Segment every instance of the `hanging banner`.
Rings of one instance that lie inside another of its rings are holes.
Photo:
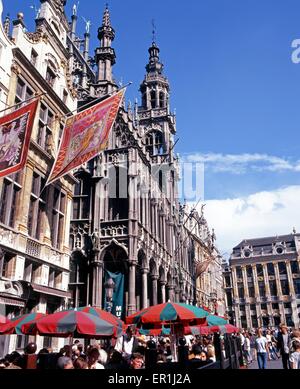
[[[0,177],[7,176],[20,170],[24,167],[26,162],[30,143],[31,134],[38,103],[38,99],[11,113],[0,118]]]
[[[112,273],[105,269],[105,283],[110,279],[112,279],[115,285],[114,288],[112,300],[111,302],[108,301],[105,288],[104,289],[104,309],[110,312],[120,319],[124,318],[125,314],[124,299],[124,274],[120,273]]]
[[[125,92],[125,88],[114,95],[95,105],[67,119],[57,157],[47,182],[47,185],[67,174],[76,168],[87,162],[96,156],[107,147],[108,139],[110,131],[114,123]]]

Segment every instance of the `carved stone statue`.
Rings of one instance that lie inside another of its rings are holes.
[[[98,229],[95,229],[95,230],[92,235],[92,240],[93,250],[98,251],[99,251],[101,246],[100,241],[100,237]]]
[[[91,21],[87,20],[89,21],[86,21],[86,33],[88,34],[90,31]]]

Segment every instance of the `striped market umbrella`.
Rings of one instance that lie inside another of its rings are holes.
[[[206,319],[207,321],[208,326],[222,326],[228,324],[228,321],[224,318],[220,316],[214,315],[208,315]]]
[[[76,311],[83,312],[93,315],[97,316],[97,317],[106,321],[118,327],[121,331],[125,331],[125,324],[123,321],[112,314],[97,307],[85,306],[87,307],[82,307],[76,308]]]
[[[184,329],[184,335],[195,335],[193,336],[200,335],[207,335],[212,334],[218,332],[221,334],[226,334],[224,333],[230,334],[239,332],[238,328],[230,324],[224,324],[226,325],[214,326],[185,326]]]
[[[119,337],[122,333],[122,329],[108,321],[91,314],[73,310],[66,310],[68,311],[63,311],[52,314],[28,324],[24,324],[22,327],[22,333],[30,335],[37,335],[59,337],[79,337],[102,338]]]
[[[201,308],[181,303],[175,303],[170,302],[161,304],[147,308],[130,316],[126,318],[126,324],[142,324],[149,323],[153,324],[176,323],[182,323],[186,322],[193,321],[197,324],[204,324],[208,315],[209,317],[209,312]]]
[[[21,328],[24,324],[33,322],[34,321],[46,316],[45,314],[41,313],[28,313],[30,314],[25,314],[12,319],[8,323],[1,325],[0,326],[0,334],[4,335],[13,334],[21,335],[23,334]]]
[[[171,334],[171,328],[169,327],[165,327],[164,325],[162,326],[151,328],[147,328],[143,327],[139,328],[136,329],[139,335],[150,336],[170,336]]]

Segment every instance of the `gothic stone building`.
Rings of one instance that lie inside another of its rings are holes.
[[[125,309],[122,314],[129,314],[147,306],[168,301],[196,303],[195,276],[195,254],[193,248],[193,235],[186,226],[188,216],[180,205],[177,198],[178,170],[179,162],[174,153],[174,137],[176,133],[176,124],[175,115],[170,112],[170,86],[159,57],[160,50],[154,41],[149,49],[149,61],[146,67],[146,75],[140,86],[141,104],[122,106],[111,134],[108,147],[101,155],[78,170],[75,175],[79,182],[75,189],[71,227],[72,267],[70,285],[73,291],[74,306],[89,304],[103,308],[106,292],[105,273],[122,274],[124,278],[123,302]],[[69,39],[69,51],[73,53],[73,73],[76,77],[79,94],[79,107],[96,98],[104,96],[118,88],[112,74],[112,68],[116,61],[116,56],[112,44],[115,37],[115,32],[111,24],[109,9],[105,9],[102,24],[98,30],[100,45],[95,51],[95,57],[88,58],[89,31],[87,27],[83,48],[85,55],[81,55],[77,44],[80,40],[76,35],[77,10],[74,6]],[[91,71],[94,65],[97,69],[95,74]]]
[[[224,267],[224,285],[226,293],[229,317],[233,323],[242,328],[257,328],[258,326],[273,327],[283,323],[289,326],[299,328],[300,308],[300,234],[295,233],[290,235],[245,240],[233,249],[229,265]]]

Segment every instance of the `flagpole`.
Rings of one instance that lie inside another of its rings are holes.
[[[26,103],[30,101],[30,100],[37,99],[42,96],[47,94],[49,93],[45,92],[40,94],[25,100],[18,103],[12,106],[8,106],[8,107],[0,111],[0,113],[4,112],[8,110],[18,106],[18,105]]]

